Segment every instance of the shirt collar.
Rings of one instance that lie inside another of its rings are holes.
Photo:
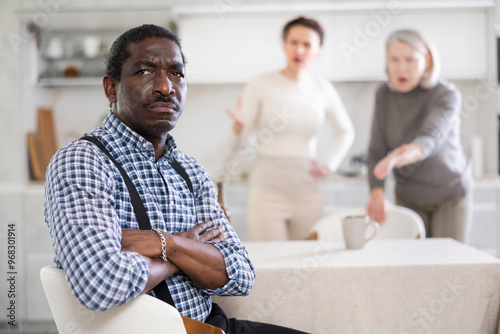
[[[110,111],[105,119],[103,123],[105,128],[111,133],[115,134],[120,136],[122,140],[146,156],[155,157],[153,145],[148,141],[137,133],[124,124],[121,120],[118,119],[114,113]],[[164,157],[173,157],[175,150],[176,152],[177,146],[175,140],[170,134],[167,134],[166,142],[164,148]]]

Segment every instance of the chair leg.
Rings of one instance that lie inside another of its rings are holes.
[[[188,334],[225,334],[223,330],[219,328],[187,317],[181,315],[181,317],[184,323],[184,325]]]

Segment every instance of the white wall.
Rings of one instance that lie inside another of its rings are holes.
[[[0,169],[0,183],[16,183],[26,180],[24,172],[19,166],[22,166],[27,152],[25,144],[25,133],[22,126],[23,108],[23,101],[21,97],[21,59],[22,55],[21,50],[23,46],[17,43],[23,43],[23,39],[19,38],[20,34],[20,24],[17,17],[13,14],[17,6],[17,1],[2,1],[0,5],[0,50],[0,70],[2,74],[0,77],[0,154],[1,158]]]

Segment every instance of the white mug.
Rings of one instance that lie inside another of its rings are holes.
[[[369,216],[365,215],[343,215],[341,219],[342,219],[342,227],[345,244],[347,249],[359,249],[363,248],[365,243],[374,238],[379,228],[379,224],[370,220]],[[373,226],[373,232],[367,239],[365,231],[368,226]]]
[[[84,38],[83,43],[83,50],[85,57],[90,58],[94,58],[98,56],[100,50],[101,40],[98,36],[89,35]]]
[[[60,37],[52,37],[49,41],[46,49],[45,52],[46,57],[50,58],[55,59],[62,57],[64,52],[63,47],[63,43]]]

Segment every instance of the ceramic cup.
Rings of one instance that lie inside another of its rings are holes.
[[[342,227],[345,244],[347,249],[359,249],[363,248],[365,243],[372,239],[376,234],[379,228],[379,224],[370,220],[369,216],[365,215],[343,215],[341,219],[342,219]],[[372,226],[373,233],[367,238],[366,235],[366,229],[370,226]]]
[[[101,41],[99,37],[91,35],[84,37],[83,44],[83,50],[85,57],[89,58],[93,58],[98,56],[99,54]]]
[[[50,58],[55,59],[62,57],[64,52],[63,47],[63,42],[61,38],[56,37],[52,37],[49,41],[45,52],[46,53],[46,57]]]

